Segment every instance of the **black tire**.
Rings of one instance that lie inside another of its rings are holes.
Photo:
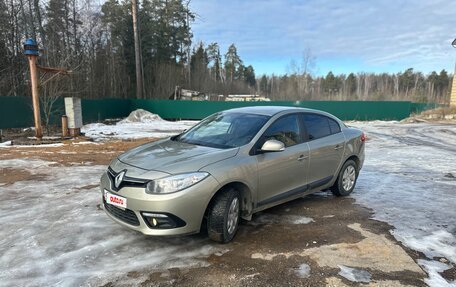
[[[340,170],[338,177],[334,184],[331,188],[332,193],[336,196],[346,196],[350,194],[353,190],[355,187],[358,176],[359,171],[358,170],[357,164],[352,160],[347,160],[344,164]],[[344,188],[344,180],[343,178],[344,174],[347,170],[349,171],[353,168],[354,170],[354,181],[350,188],[346,188],[347,186],[346,184]]]
[[[214,241],[221,243],[227,243],[233,239],[238,229],[240,220],[241,200],[239,191],[232,189],[228,189],[228,190],[220,192],[216,197],[211,204],[208,211],[207,222],[207,230],[209,238]],[[235,225],[232,221],[229,222],[229,218],[230,208],[234,200],[237,200],[237,217]],[[229,230],[228,224],[230,224],[232,230]]]

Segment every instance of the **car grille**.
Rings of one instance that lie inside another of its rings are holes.
[[[140,224],[138,219],[136,215],[132,210],[126,209],[124,210],[116,207],[112,205],[108,204],[103,200],[104,206],[107,211],[112,215],[118,219],[124,222],[134,226],[139,226]]]
[[[124,187],[140,187],[144,188],[149,180],[134,178],[126,176],[124,176],[124,178],[119,187],[116,188],[114,184],[115,180],[115,178],[118,174],[110,167],[108,167],[107,174],[109,179],[111,183],[111,188],[115,191],[117,191]]]

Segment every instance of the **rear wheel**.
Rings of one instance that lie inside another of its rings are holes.
[[[350,194],[353,190],[355,186],[358,175],[358,171],[356,163],[352,159],[345,162],[340,171],[337,180],[331,188],[332,193],[337,196],[345,196]]]
[[[240,194],[237,190],[229,189],[218,194],[209,208],[207,220],[207,229],[209,238],[217,242],[226,243],[233,239],[238,229],[240,216]]]

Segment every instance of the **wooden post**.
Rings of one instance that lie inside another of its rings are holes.
[[[455,66],[455,73],[453,75],[451,90],[450,95],[450,107],[456,107],[456,64]]]
[[[64,138],[68,137],[69,133],[68,126],[68,119],[66,115],[63,115],[62,118],[62,138]]]
[[[35,130],[36,139],[41,140],[43,136],[41,123],[40,110],[39,97],[38,86],[37,61],[37,56],[35,55],[27,55],[29,61],[30,73],[31,77],[32,95],[33,108],[34,112]]]

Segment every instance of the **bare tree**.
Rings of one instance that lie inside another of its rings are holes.
[[[138,12],[138,5],[137,0],[132,0],[132,9],[133,29],[134,37],[135,51],[135,55],[136,77],[136,97],[140,100],[143,96],[142,94],[143,90],[143,82],[142,63],[141,50],[139,32],[139,28],[138,21],[139,23]]]

